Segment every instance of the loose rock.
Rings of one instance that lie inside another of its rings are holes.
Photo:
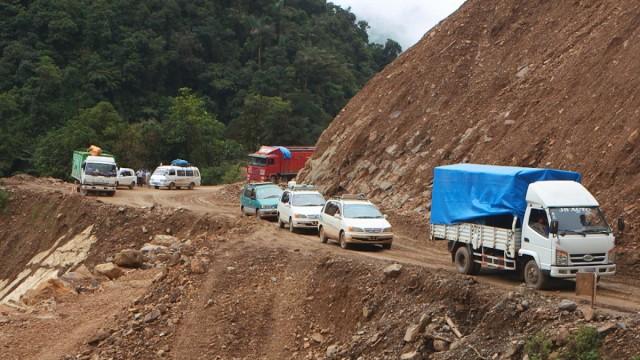
[[[124,272],[121,268],[110,262],[108,263],[100,264],[95,266],[95,271],[100,274],[103,275],[112,280],[121,277],[124,273]]]
[[[390,277],[396,277],[400,274],[402,267],[402,265],[396,263],[388,266],[384,269],[384,272],[385,276]]]
[[[117,265],[122,267],[131,268],[138,268],[143,265],[144,259],[142,252],[138,250],[132,249],[125,249],[115,255],[113,262]]]

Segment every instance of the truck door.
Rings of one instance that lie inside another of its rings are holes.
[[[544,270],[549,270],[552,262],[552,245],[549,236],[549,220],[548,215],[543,208],[530,205],[527,209],[525,216],[525,223],[523,226],[523,239],[522,248],[532,251],[537,252],[540,262],[539,267]]]

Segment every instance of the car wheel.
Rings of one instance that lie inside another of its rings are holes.
[[[129,186],[130,191],[131,190],[135,187],[135,183],[132,182]]]
[[[195,186],[195,185],[193,182],[189,184],[188,188],[189,190],[193,190]]]
[[[174,183],[173,182],[169,184],[168,189],[171,190],[175,190],[175,188],[176,188]]]
[[[339,243],[341,248],[344,249],[349,249],[350,245],[346,242],[344,235],[344,232],[341,231],[339,235]]]
[[[288,222],[289,227],[289,231],[293,233],[295,233],[295,228],[293,222],[291,218],[289,218],[289,224]]]
[[[454,261],[457,271],[460,273],[468,275],[472,275],[476,273],[477,268],[474,264],[473,258],[470,249],[466,246],[460,246],[456,251],[454,257]]]
[[[327,238],[323,227],[320,227],[319,231],[319,235],[321,243],[326,243],[328,242],[328,238]]]
[[[281,219],[280,216],[280,214],[276,215],[278,216],[278,222],[279,228],[283,229],[285,224],[284,223]]]
[[[534,259],[529,259],[524,268],[524,280],[526,285],[531,288],[538,290],[546,288],[548,281],[548,276],[543,272],[541,270]]]
[[[159,189],[161,187],[157,186],[154,186],[155,189]]]

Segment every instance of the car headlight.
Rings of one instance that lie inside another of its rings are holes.
[[[614,248],[608,251],[608,259],[609,263],[615,263],[616,261],[616,249]]]
[[[307,216],[303,214],[294,214],[293,217],[296,218],[307,218]]]
[[[363,228],[350,226],[350,227],[347,228],[347,231],[352,232],[364,232],[364,229]]]
[[[388,227],[386,228],[385,229],[384,227],[383,232],[389,233],[390,232],[392,232],[392,227]]]
[[[562,250],[556,249],[556,265],[568,265],[568,261],[569,257],[568,253]]]

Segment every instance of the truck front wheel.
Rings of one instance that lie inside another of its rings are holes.
[[[524,274],[524,280],[527,286],[538,290],[546,288],[548,281],[548,275],[543,272],[539,267],[534,259],[529,259],[525,266],[523,270]]]
[[[454,257],[454,261],[457,271],[460,273],[468,275],[473,275],[479,272],[480,265],[475,263],[474,263],[472,254],[470,250],[467,246],[460,246],[456,251]]]

